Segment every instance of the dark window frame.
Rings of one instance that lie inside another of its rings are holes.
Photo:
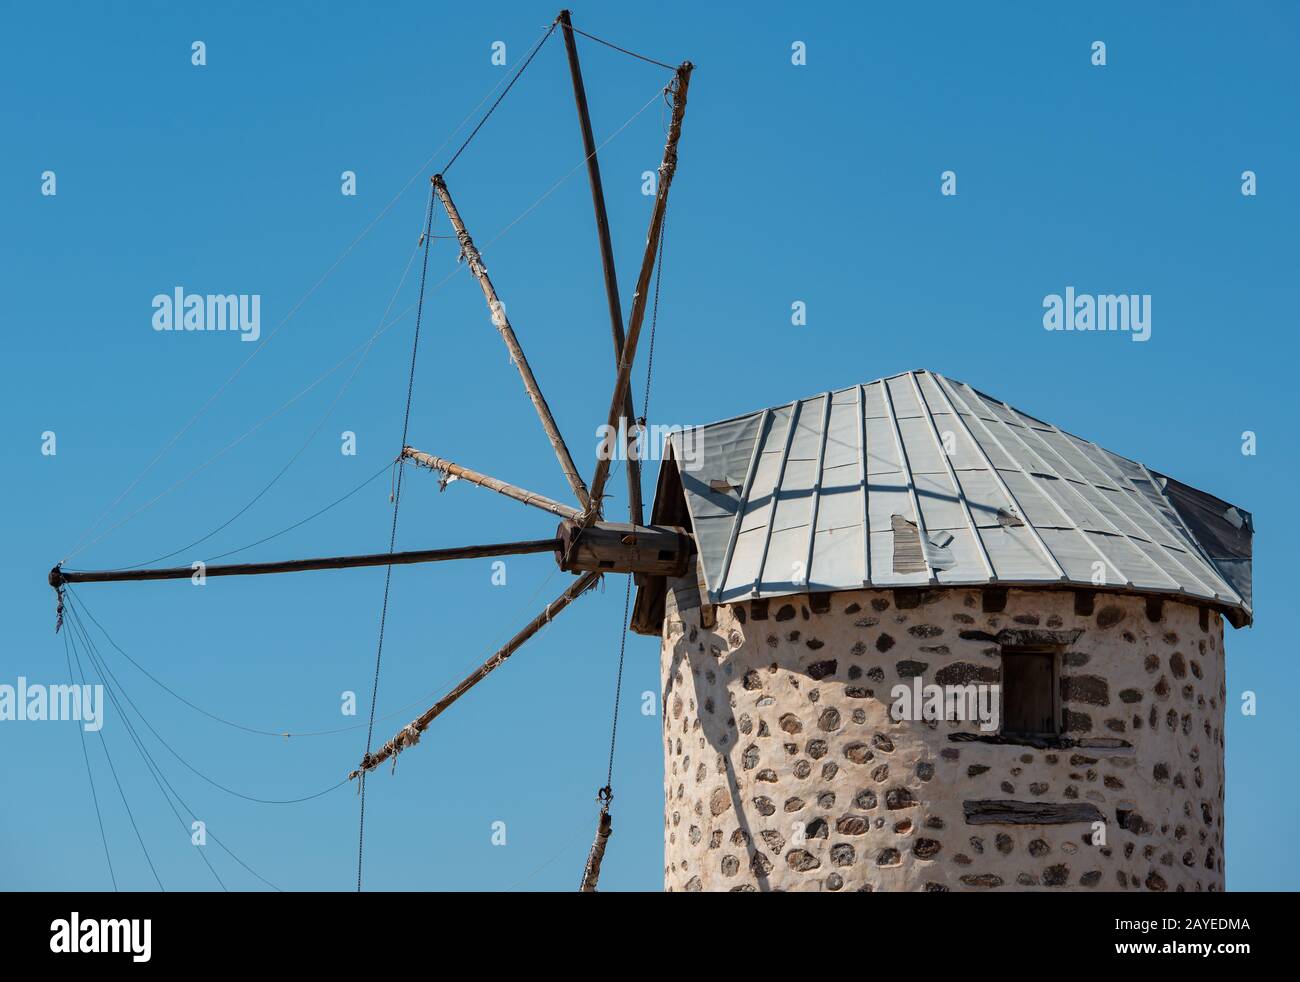
[[[1021,645],[1008,644],[1000,646],[999,652],[1001,669],[1000,704],[1000,721],[999,732],[1003,737],[1040,739],[1045,738],[1059,738],[1064,731],[1063,709],[1061,697],[1061,684],[1064,650],[1061,646],[1047,645]],[[1051,718],[1054,727],[1049,731],[1034,731],[1009,728],[1007,707],[1008,691],[1007,684],[1008,674],[1006,669],[1008,657],[1046,657],[1050,660],[1051,676],[1050,680]]]

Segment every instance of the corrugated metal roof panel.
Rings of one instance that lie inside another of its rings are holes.
[[[1164,593],[1215,602],[1249,622],[1249,513],[1177,483],[1178,501],[1165,492],[1169,479],[956,381],[918,370],[679,433],[671,439],[711,601],[718,602],[831,590],[935,584],[1069,584]],[[905,539],[895,560],[895,536]]]

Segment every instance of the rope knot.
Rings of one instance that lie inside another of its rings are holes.
[[[65,603],[64,581],[61,569],[62,562],[51,569],[49,576],[49,583],[56,591],[57,601],[55,634],[59,633],[64,623]]]

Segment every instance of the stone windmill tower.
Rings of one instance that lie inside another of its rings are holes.
[[[658,484],[653,523],[689,529],[699,554],[688,576],[644,578],[638,592],[633,628],[661,637],[665,762],[665,884],[669,890],[1218,890],[1223,888],[1224,619],[1239,627],[1251,621],[1249,514],[939,375],[918,370],[672,435]]]
[[[352,772],[360,797],[357,887],[362,888],[366,775],[418,743],[431,724],[606,576],[628,574],[638,587],[631,628],[662,638],[665,769],[665,882],[670,889],[1220,889],[1223,885],[1223,619],[1239,627],[1251,620],[1249,514],[931,372],[911,372],[671,435],[650,523],[644,523],[639,462],[646,410],[636,416],[629,382],[646,316],[653,350],[663,229],[693,65],[660,63],[580,30],[562,10],[443,169],[432,177],[402,438],[394,464],[392,531],[387,552],[220,564],[194,560],[184,547],[185,565],[66,569],[114,505],[47,575],[57,597],[56,630],[70,617],[70,650],[90,642],[77,584],[277,574],[364,567],[386,567],[366,749]],[[564,37],[592,199],[615,358],[615,379],[603,432],[616,435],[584,483],[444,176],[557,28]],[[434,211],[440,203],[574,498],[569,505],[407,444]],[[462,681],[377,747],[373,725],[393,566],[549,552],[575,580]],[[575,34],[672,72],[662,94],[671,108],[649,226],[625,323]],[[500,494],[562,521],[546,538],[396,551],[397,520],[407,462]],[[597,828],[580,887],[594,891],[610,834],[616,709]],[[604,515],[614,456],[626,461],[627,521]]]

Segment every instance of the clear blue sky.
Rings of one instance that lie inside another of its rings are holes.
[[[1227,874],[1230,889],[1297,887],[1293,558],[1297,555],[1294,308],[1297,209],[1297,12],[1290,4],[963,4],[700,4],[661,5],[594,3],[574,9],[577,25],[665,61],[697,63],[669,215],[651,421],[700,423],[915,367],[938,370],[1254,512],[1256,627],[1228,633]],[[125,519],[318,378],[374,333],[419,234],[435,149],[520,58],[557,12],[556,3],[253,4],[7,5],[0,19],[3,383],[0,681],[61,682],[66,668],[45,574],[252,350],[233,335],[153,332],[151,297],[172,291],[261,294],[264,338],[414,175],[407,191],[102,526]],[[592,833],[608,743],[624,582],[611,577],[433,726],[419,746],[368,786],[366,884],[371,888],[574,889]],[[588,474],[614,371],[590,209],[562,45],[554,36],[447,178],[571,446]],[[81,587],[79,595],[125,650],[181,694],[217,714],[269,730],[319,730],[365,722],[384,574],[382,569],[264,578]],[[560,498],[567,490],[475,286],[444,239],[434,241],[426,307],[411,427],[412,444]],[[487,560],[395,571],[379,703],[379,742],[488,653],[566,583],[548,556],[510,559],[506,586],[493,586]],[[110,887],[75,728],[60,723],[0,723],[0,887],[102,889]],[[187,562],[247,544],[307,516],[373,474],[398,450],[412,325],[409,315],[380,338],[307,449],[264,498],[221,533],[172,560]],[[77,555],[70,567],[136,564],[186,546],[241,509],[303,444],[350,376],[355,358],[176,490]],[[350,786],[299,806],[252,805],[211,788],[145,736],[173,787],[247,864],[285,889],[350,889],[354,884],[358,802]],[[360,758],[365,730],[287,740],[243,733],[191,713],[110,651],[108,663],[169,745],[212,779],[254,797],[298,797],[334,784]],[[641,693],[658,690],[657,643],[629,640],[605,889],[657,889],[663,884],[660,720],[640,715]],[[429,473],[408,471],[399,549],[548,535],[550,518],[461,483],[440,496]],[[650,207],[640,177],[659,163],[664,112],[655,102],[600,153],[625,299],[630,295]],[[164,886],[215,887],[111,711],[103,734]],[[384,476],[336,509],[240,559],[383,551],[389,538],[388,480]],[[1042,299],[1065,290],[1152,295],[1153,338],[1044,332]],[[655,96],[665,71],[581,41],[597,139],[604,139]],[[154,887],[94,735],[87,735],[113,858],[123,888]],[[230,887],[261,887],[211,843],[207,855]],[[572,176],[489,248],[493,237],[571,170]],[[1258,717],[1234,711],[1245,689],[1259,693]],[[361,716],[340,716],[342,691],[357,692]],[[418,262],[392,309],[414,303]],[[357,433],[357,456],[339,453],[341,431]],[[1092,41],[1107,43],[1107,66],[1090,65]],[[356,171],[358,195],[340,194],[342,171]],[[940,195],[942,171],[956,172],[958,195]],[[1242,171],[1258,174],[1258,195],[1240,194]],[[1242,456],[1242,431],[1258,433],[1258,455]],[[492,42],[505,41],[509,66],[491,64]],[[206,42],[207,66],[190,65],[194,40]],[[57,456],[41,455],[42,432],[57,433]],[[807,302],[807,326],[789,323],[796,300]],[[806,42],[807,65],[791,65],[792,42]],[[57,196],[40,194],[45,170],[57,174]],[[490,844],[495,821],[506,822],[507,846]]]

